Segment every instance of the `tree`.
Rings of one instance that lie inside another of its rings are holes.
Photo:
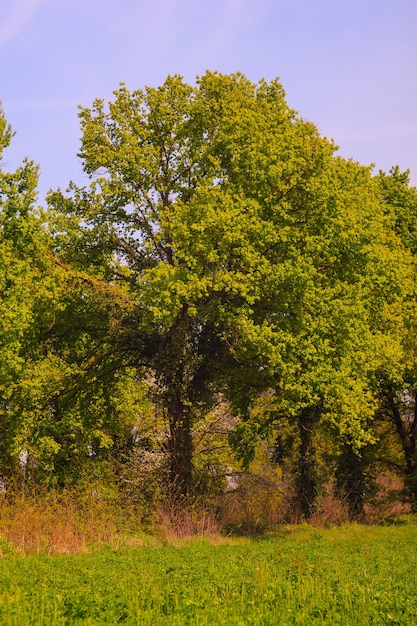
[[[408,281],[403,278],[404,296],[402,310],[402,324],[397,327],[397,340],[401,353],[400,360],[380,372],[378,383],[380,402],[380,414],[389,419],[397,435],[403,455],[402,465],[405,478],[405,493],[413,509],[417,510],[417,345],[416,341],[417,325],[416,289],[417,279],[416,263],[417,253],[417,189],[410,186],[409,171],[401,172],[398,166],[391,169],[389,173],[380,172],[376,179],[380,187],[389,217],[409,256],[410,275]]]
[[[130,303],[117,318],[117,332],[111,340],[119,365],[128,364],[149,373],[167,417],[171,485],[183,496],[193,486],[193,425],[216,401],[219,393],[225,394],[244,418],[260,394],[272,392],[278,400],[274,420],[286,418],[298,424],[300,489],[305,516],[312,510],[315,493],[312,444],[315,430],[323,419],[358,448],[372,438],[366,424],[373,413],[373,398],[369,385],[370,374],[386,357],[384,334],[378,327],[384,307],[395,309],[397,294],[389,275],[401,256],[395,238],[386,230],[383,210],[378,203],[369,169],[333,156],[335,146],[289,108],[279,81],[252,83],[241,74],[229,75],[208,72],[190,87],[179,76],[168,77],[163,86],[130,92],[122,84],[107,107],[101,100],[80,111],[82,142],[80,157],[92,183],[86,189],[70,185],[70,197],[59,192],[49,195],[50,208],[59,216],[55,249],[64,261],[113,287],[119,285]]]
[[[315,457],[318,429],[326,429],[342,448],[350,447],[353,457],[374,440],[372,426],[376,405],[374,378],[384,367],[394,368],[402,357],[397,338],[402,324],[403,298],[411,281],[407,255],[394,231],[369,169],[326,153],[322,145],[321,150],[290,188],[280,196],[263,194],[262,205],[269,208],[268,234],[275,233],[275,243],[267,250],[269,269],[259,282],[260,294],[249,315],[235,320],[234,333],[239,336],[234,347],[240,361],[252,358],[251,378],[242,379],[235,376],[234,390],[244,415],[256,401],[257,394],[263,394],[268,387],[276,399],[275,413],[270,408],[257,430],[261,435],[265,428],[288,421],[298,425],[298,435],[294,440],[292,455],[298,457],[298,466],[294,475],[298,504],[304,517],[309,517],[314,508],[319,485]],[[243,180],[246,196],[259,194],[256,182],[247,175]],[[245,438],[245,429],[239,428]]]
[[[103,339],[111,340],[117,318],[116,312],[126,306],[124,296],[102,281],[94,280],[62,262],[52,253],[52,244],[44,213],[36,208],[38,169],[31,161],[27,160],[13,172],[0,171],[0,458],[0,477],[7,483],[11,478],[62,483],[74,475],[87,460],[99,458],[112,447],[115,439],[130,436],[134,417],[124,409],[123,385],[130,385],[132,376],[128,371],[120,372],[114,380],[103,383],[100,374],[102,357],[109,352]],[[13,133],[0,110],[0,154],[9,146]],[[87,331],[92,325],[92,317],[95,323],[95,337]],[[113,328],[112,333],[108,323],[110,309]],[[107,357],[106,368],[112,366]]]
[[[35,209],[38,168],[28,159],[11,174],[0,169],[0,346],[1,474],[9,478],[18,469],[22,454],[26,454],[29,437],[32,427],[43,407],[45,389],[54,387],[60,376],[55,358],[46,352],[39,355],[37,341],[39,333],[45,330],[51,325],[58,297],[57,274],[48,254],[46,231],[42,224],[42,217]],[[0,156],[10,143],[13,133],[0,109]]]
[[[400,353],[396,339],[402,312],[402,298],[410,279],[406,255],[392,228],[369,168],[333,156],[326,143],[313,134],[301,154],[311,159],[291,178],[292,184],[281,193],[268,195],[249,174],[241,179],[246,196],[258,197],[268,218],[266,229],[272,241],[266,255],[268,269],[258,283],[259,295],[249,314],[235,319],[234,332],[238,338],[234,347],[240,361],[252,358],[251,379],[242,380],[235,376],[235,393],[244,413],[268,387],[276,399],[275,412],[270,409],[264,419],[266,428],[289,421],[299,427],[292,454],[299,459],[295,477],[298,504],[304,517],[309,517],[314,508],[318,488],[315,455],[315,442],[318,429],[325,429],[344,446],[349,445],[356,454],[374,439],[371,427],[376,403],[373,383],[376,372],[399,361]],[[286,180],[268,181],[267,187],[276,190]],[[251,171],[250,152],[246,159],[247,171]],[[268,135],[272,153],[276,149]],[[266,161],[273,163],[272,154]],[[298,144],[292,139],[293,149]]]
[[[216,401],[216,393],[225,387],[226,365],[235,360],[233,335],[237,320],[249,319],[263,279],[271,269],[265,251],[275,243],[276,228],[271,232],[268,218],[272,207],[260,202],[260,196],[282,197],[311,166],[334,149],[326,141],[320,140],[314,127],[299,120],[286,104],[279,82],[253,84],[240,74],[228,76],[207,72],[193,88],[178,77],[169,77],[160,88],[130,92],[122,85],[106,112],[103,101],[96,101],[92,109],[83,109],[80,114],[83,134],[81,154],[86,172],[93,178],[90,189],[72,188],[72,199],[57,193],[50,196],[50,205],[57,211],[74,217],[80,242],[69,246],[58,242],[59,254],[71,262],[114,283],[123,283],[136,304],[125,320],[117,345],[129,363],[147,367],[152,373],[169,421],[170,481],[182,493],[187,492],[192,482],[192,423]],[[249,174],[257,183],[257,197],[245,193],[244,180]],[[253,160],[248,171],[248,156]]]

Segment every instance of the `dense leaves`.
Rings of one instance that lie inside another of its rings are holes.
[[[251,83],[244,75],[208,72],[190,86],[179,76],[169,76],[162,86],[131,92],[122,84],[108,104],[100,99],[80,111],[82,138],[80,157],[91,184],[82,188],[70,183],[68,193],[50,192],[46,214],[35,211],[36,168],[29,161],[13,174],[1,173],[2,196],[1,284],[4,292],[1,336],[4,346],[1,357],[4,457],[32,453],[34,476],[42,467],[61,482],[89,465],[131,455],[141,440],[148,450],[168,456],[167,480],[175,492],[184,496],[197,486],[194,467],[197,430],[224,406],[229,413],[223,430],[239,459],[250,465],[260,438],[275,443],[274,459],[290,472],[302,515],[308,517],[314,509],[324,468],[337,471],[339,490],[352,492],[348,477],[365,486],[364,477],[349,471],[349,463],[368,468],[367,451],[386,450],[385,432],[400,439],[391,461],[406,471],[410,494],[416,471],[415,406],[415,310],[416,193],[399,169],[373,177],[371,169],[335,155],[336,146],[288,107],[280,81]],[[149,424],[149,402],[166,425],[157,434],[141,437]],[[12,131],[1,117],[3,146],[9,143]]]

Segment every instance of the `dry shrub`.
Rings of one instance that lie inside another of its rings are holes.
[[[370,524],[377,524],[389,519],[393,519],[410,512],[410,505],[402,501],[403,483],[402,478],[395,474],[387,472],[378,475],[375,482],[375,494],[364,505],[364,512],[359,521]],[[349,509],[346,501],[335,496],[333,483],[330,481],[325,485],[324,492],[318,500],[316,509],[309,521],[312,525],[319,526],[330,526],[342,524],[349,521]]]
[[[290,504],[282,485],[272,478],[258,476],[249,474],[240,477],[238,487],[234,490],[225,494],[219,498],[219,518],[221,526],[224,532],[231,533],[256,534],[272,530],[280,524],[287,522],[290,515]]]
[[[22,493],[3,498],[0,503],[0,536],[11,549],[24,553],[42,553],[55,554],[88,551],[94,546],[101,545],[110,541],[116,536],[121,526],[121,511],[114,503],[103,500],[92,494],[75,494],[66,492],[29,495]]]
[[[320,497],[319,497],[316,508],[309,521],[314,526],[324,527],[340,525],[349,521],[349,510],[346,502],[334,495],[334,483],[330,482],[325,485],[324,491]]]
[[[402,478],[395,473],[389,472],[378,474],[376,481],[377,490],[375,496],[365,506],[365,514],[367,523],[375,524],[383,522],[384,520],[391,519],[410,513],[411,509],[410,503],[404,502],[403,496],[404,482]]]
[[[167,540],[172,540],[193,537],[212,537],[220,534],[220,527],[218,519],[211,505],[196,501],[197,502],[186,501],[178,502],[174,499],[167,498],[157,509],[159,533]]]
[[[168,471],[166,465],[165,455],[159,451],[152,451],[136,448],[120,467],[118,479],[119,483],[120,494],[126,506],[140,512],[142,523],[152,527],[157,520],[156,509],[158,505],[164,497],[164,493],[166,489]]]

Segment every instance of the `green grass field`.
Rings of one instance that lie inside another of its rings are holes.
[[[6,554],[0,561],[0,624],[5,625],[117,624],[160,625],[236,625],[323,624],[336,625],[417,624],[417,524],[406,523],[388,527],[370,527],[351,525],[330,529],[320,529],[303,526],[282,530],[273,536],[245,539],[184,541],[175,545],[157,545],[152,541],[140,547],[106,547],[92,553],[61,556]]]

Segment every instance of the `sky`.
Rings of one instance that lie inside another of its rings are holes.
[[[287,94],[287,102],[303,118],[316,124],[322,135],[334,139],[342,156],[387,171],[394,165],[410,170],[412,184],[417,186],[417,0],[247,0],[0,0],[0,97],[5,115],[16,133],[11,146],[3,155],[1,167],[12,172],[26,155],[40,165],[39,203],[49,189],[66,188],[70,180],[82,185],[89,183],[77,154],[81,145],[77,105],[90,106],[95,98],[111,100],[121,81],[131,90],[160,85],[169,74],[180,74],[191,84],[208,69],[224,73],[243,72],[251,81],[279,79]]]

